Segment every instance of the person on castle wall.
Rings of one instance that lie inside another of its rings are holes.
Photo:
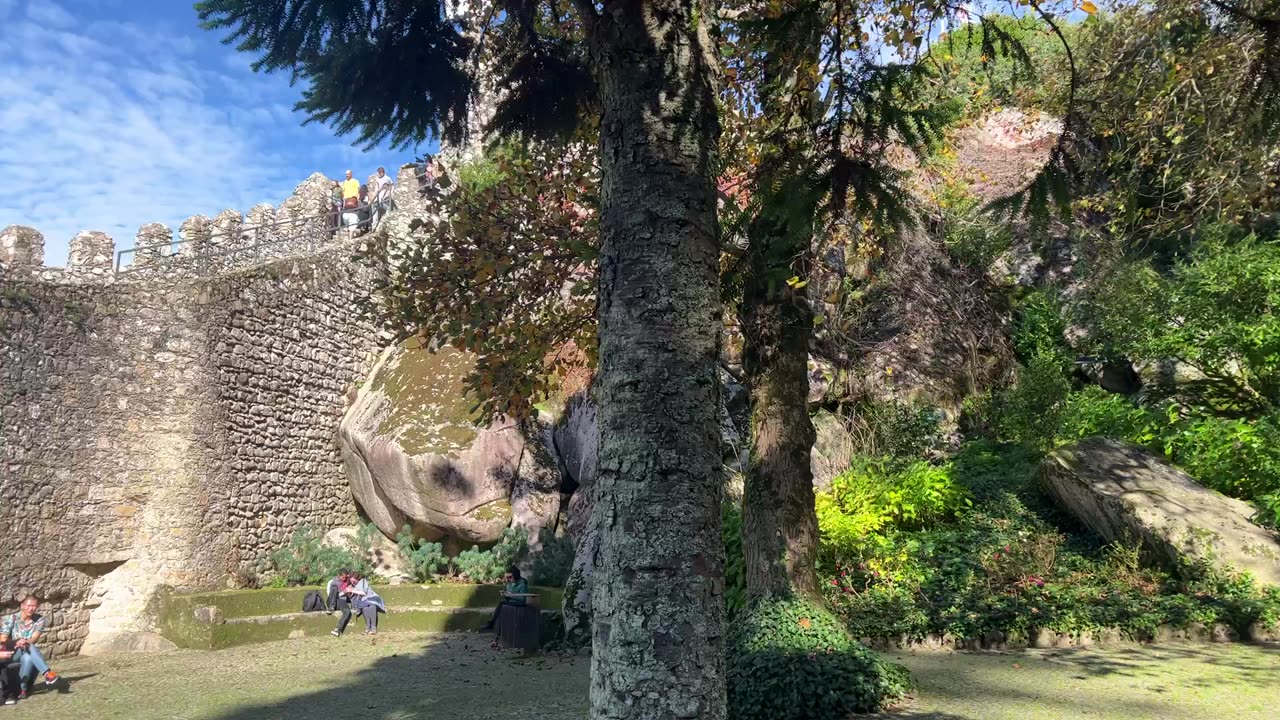
[[[387,175],[384,167],[378,167],[373,183],[374,187],[372,229],[376,229],[380,224],[382,220],[391,209],[394,181]]]
[[[482,627],[482,631],[493,630],[497,623],[505,607],[521,607],[526,605],[529,595],[527,579],[523,578],[519,567],[513,564],[508,569],[504,577],[505,587],[501,594],[502,598],[488,623]]]
[[[330,229],[331,233],[336,233],[339,227],[342,205],[342,184],[335,180],[332,184],[330,199]]]
[[[12,641],[14,650],[13,659],[19,661],[19,700],[26,699],[30,682],[40,673],[46,685],[52,685],[58,681],[58,675],[50,669],[37,644],[45,631],[46,623],[45,617],[37,612],[39,601],[34,595],[29,595],[22,601],[19,611],[5,617],[0,623],[0,646]]]
[[[354,179],[351,170],[347,170],[345,174],[345,180],[341,183],[343,207],[344,210],[353,210],[359,207],[359,195],[361,185],[359,181]]]
[[[354,583],[350,589],[354,599],[354,605],[357,610],[365,619],[366,629],[363,634],[376,636],[378,620],[377,616],[379,612],[386,612],[385,602],[372,588],[367,579],[362,573],[353,573]]]
[[[420,184],[423,188],[434,188],[437,183],[439,173],[439,169],[435,158],[430,155],[426,155],[423,169],[418,179]]]

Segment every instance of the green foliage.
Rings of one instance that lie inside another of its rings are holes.
[[[540,530],[542,542],[542,550],[534,560],[532,570],[532,580],[541,586],[556,587],[564,587],[572,570],[576,548],[572,538],[568,536],[556,536],[548,530]]]
[[[489,549],[483,551],[476,546],[462,552],[453,560],[459,575],[472,582],[483,583],[494,582],[502,578],[508,567],[524,556],[528,549],[528,532],[522,528],[509,527],[505,529],[499,542]]]
[[[1227,415],[1258,414],[1280,408],[1280,270],[1280,244],[1274,238],[1264,241],[1252,235],[1233,238],[1231,232],[1220,229],[1210,232],[1187,258],[1174,264],[1169,272],[1163,273],[1149,261],[1141,260],[1120,264],[1098,282],[1090,295],[1086,320],[1097,329],[1097,343],[1104,352],[1147,362],[1176,361],[1193,377],[1155,383],[1154,391]]]
[[[942,413],[933,407],[896,400],[885,402],[872,402],[859,405],[854,412],[861,433],[860,449],[863,455],[881,455],[893,458],[916,458],[939,450],[943,444],[941,425]]]
[[[224,41],[257,58],[251,65],[258,72],[283,71],[305,87],[297,107],[312,121],[331,125],[339,136],[354,131],[358,142],[370,148],[388,140],[395,146],[408,146],[442,134],[451,144],[461,141],[470,98],[475,85],[466,61],[472,44],[439,0],[409,3],[374,0],[368,3],[339,0],[288,4],[271,0],[203,0],[195,5],[204,29],[226,32]]]
[[[396,542],[402,560],[409,571],[412,579],[416,582],[428,582],[439,576],[447,567],[449,562],[443,551],[442,544],[425,541],[414,537],[411,526],[406,524],[397,535]]]
[[[988,17],[989,27],[967,24],[943,36],[930,47],[928,59],[936,74],[940,96],[963,99],[967,118],[976,118],[989,111],[1004,106],[1043,110],[1059,115],[1063,112],[1070,76],[1063,44],[1043,20],[1030,13],[1019,18],[994,14]],[[1074,42],[1079,26],[1063,25],[1069,41]]]
[[[906,669],[884,661],[854,641],[841,622],[821,607],[801,599],[763,601],[750,607],[730,626],[726,652],[728,685],[729,713],[730,720],[823,720],[848,717],[854,713],[872,712],[904,696],[911,684]]]
[[[377,289],[383,303],[370,309],[400,338],[418,337],[426,346],[447,345],[476,354],[476,365],[467,379],[467,389],[483,416],[527,417],[537,403],[551,394],[570,371],[594,364],[596,268],[599,235],[596,208],[599,179],[593,152],[583,142],[568,147],[539,144],[524,147],[500,146],[460,169],[462,188],[447,194],[435,192],[428,200],[441,210],[414,221],[416,229],[407,245],[370,242],[359,258],[374,267],[390,269]]]
[[[345,568],[366,573],[370,570],[367,555],[359,557],[350,550],[324,543],[324,531],[307,525],[295,531],[288,544],[271,554],[270,559],[274,575],[271,586],[302,585],[313,585],[322,583],[336,575],[338,571]]]
[[[1129,3],[1082,29],[1078,57],[1088,58],[1090,75],[1101,80],[1083,86],[1081,127],[1098,149],[1092,173],[1099,191],[1081,201],[1086,208],[1105,213],[1112,234],[1130,248],[1161,256],[1178,253],[1198,241],[1199,232],[1208,222],[1264,223],[1276,205],[1276,114],[1246,100],[1267,83],[1258,84],[1258,70],[1270,63],[1259,56],[1268,51],[1255,26],[1198,0],[1168,0],[1158,3]]]
[[[864,544],[869,536],[892,527],[907,528],[916,527],[953,515],[968,505],[967,493],[952,480],[950,466],[936,466],[923,461],[904,463],[883,459],[858,458],[850,470],[833,479],[831,489],[816,496],[816,508],[822,541],[821,552],[827,559],[852,551]]]
[[[745,607],[747,602],[745,560],[742,532],[743,517],[741,508],[736,503],[726,500],[722,504],[722,533],[725,552],[725,572],[724,593],[727,615],[731,622]]]
[[[959,517],[911,530],[890,528],[838,553],[835,564],[824,567],[827,602],[857,637],[942,634],[971,639],[995,630],[1027,639],[1037,627],[1061,633],[1118,629],[1143,638],[1160,626],[1224,623],[1241,631],[1253,622],[1266,622],[1280,611],[1280,592],[1259,589],[1242,577],[1217,575],[1202,568],[1182,568],[1176,573],[1142,567],[1135,549],[1122,545],[1100,546],[1085,536],[1064,533],[1050,504],[1044,501],[1034,478],[1038,455],[1025,449],[970,443],[963,447],[951,466],[954,482],[969,489],[980,502]],[[1076,534],[1078,528],[1068,523],[1065,528]]]
[[[940,228],[942,240],[952,258],[961,265],[979,272],[985,272],[997,258],[1012,246],[1013,236],[1009,223],[994,221],[989,214],[984,212],[979,198],[970,192],[964,184],[952,181],[944,183],[934,196],[934,200],[940,212]]]

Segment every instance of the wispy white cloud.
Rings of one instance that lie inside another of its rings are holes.
[[[0,125],[7,141],[0,141],[0,177],[19,192],[0,195],[0,228],[12,224],[30,225],[45,234],[47,263],[65,263],[67,241],[81,230],[103,230],[113,237],[119,250],[131,246],[140,225],[160,221],[175,229],[188,215],[213,214],[227,207],[243,211],[260,202],[280,203],[311,170],[320,169],[335,177],[348,164],[366,173],[372,164],[394,164],[391,156],[372,157],[351,148],[322,128],[298,128],[303,118],[290,110],[300,91],[289,87],[287,76],[260,76],[249,72],[247,56],[233,61],[213,42],[213,52],[177,32],[162,27],[115,21],[80,23],[62,7],[43,0],[30,0],[24,13],[12,0],[0,0],[0,18],[9,17],[0,31],[0,53],[6,68],[0,75]]]
[[[60,5],[50,0],[39,0],[41,1],[28,3],[27,16],[31,21],[45,26],[59,28],[72,28],[76,23],[75,17]]]

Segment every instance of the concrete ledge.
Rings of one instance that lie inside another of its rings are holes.
[[[311,586],[268,590],[248,590],[189,594],[161,593],[153,608],[160,634],[181,648],[212,649],[305,636],[326,634],[336,626],[337,614],[300,612],[302,598]],[[388,613],[379,618],[379,632],[411,631],[420,632],[466,631],[480,629],[500,597],[501,586],[492,585],[400,585],[375,588],[388,604]],[[539,595],[545,632],[552,632],[558,620],[561,590],[553,588],[533,588]],[[353,617],[349,631],[363,629],[363,620]]]

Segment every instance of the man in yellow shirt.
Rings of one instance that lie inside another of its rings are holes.
[[[355,209],[359,204],[359,197],[360,185],[359,181],[354,179],[351,170],[347,170],[345,174],[345,180],[341,183],[343,203],[344,209]]]

